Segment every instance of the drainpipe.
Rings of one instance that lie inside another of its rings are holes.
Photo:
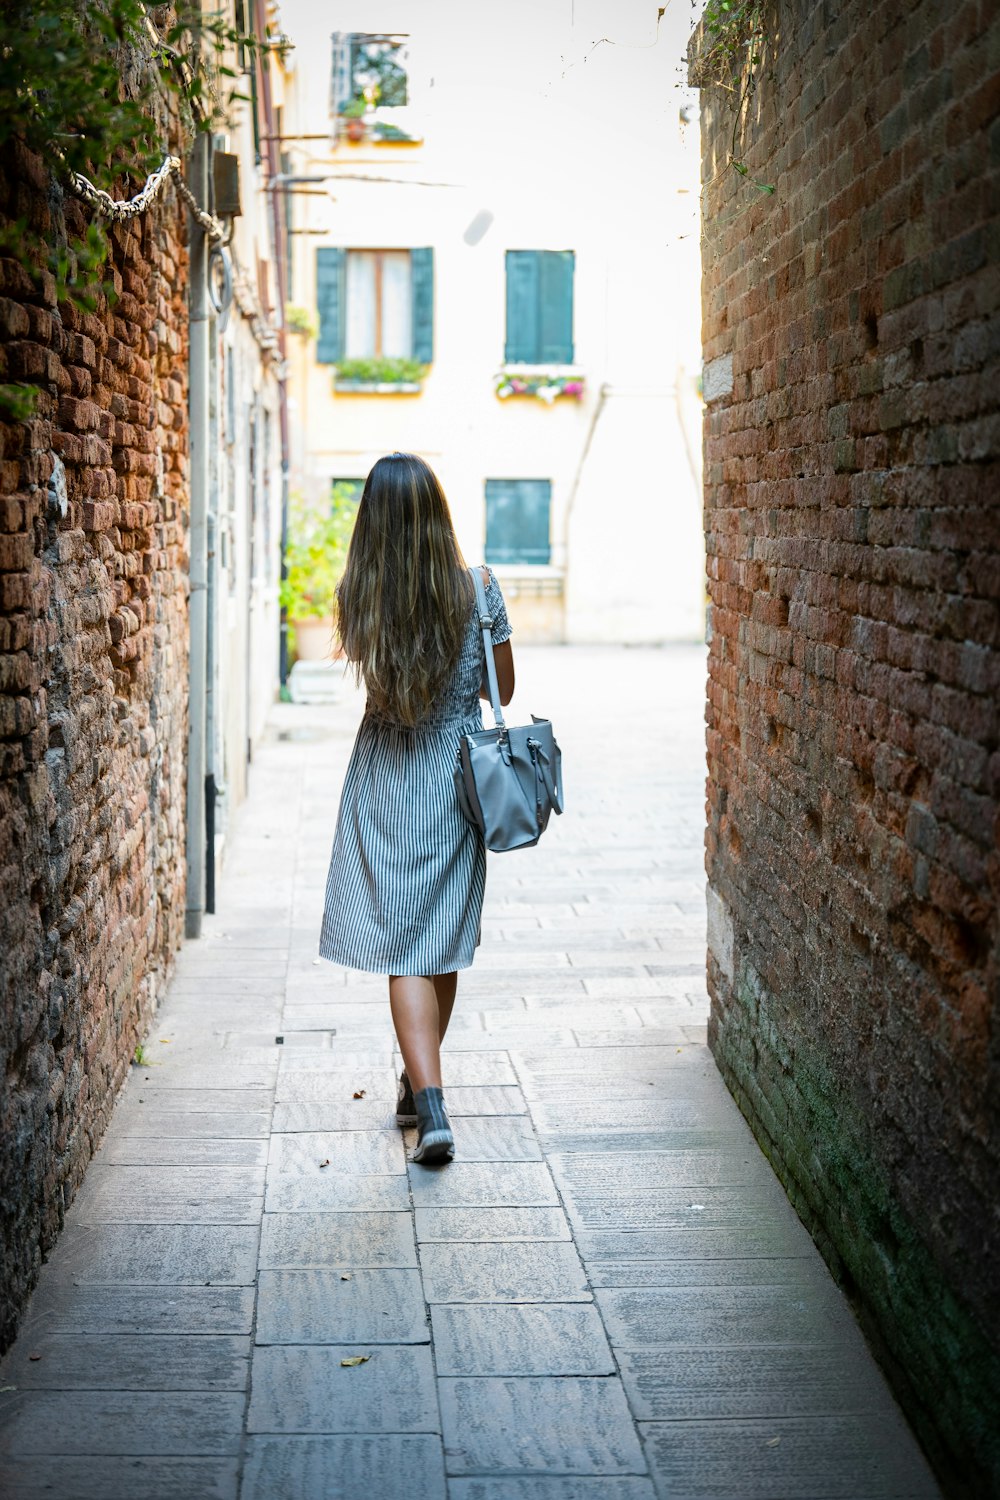
[[[290,452],[287,398],[287,344],[285,314],[288,242],[282,217],[281,194],[270,191],[276,290],[279,312],[279,349],[281,364],[279,379],[279,414],[281,457],[281,578],[286,577],[285,550],[287,537]],[[275,134],[273,104],[271,90],[269,53],[261,53],[261,96],[265,123],[264,138],[269,186],[274,184],[280,174],[279,145]],[[285,688],[287,681],[288,632],[287,611],[282,607],[279,642],[279,673],[281,688]],[[264,0],[254,0],[255,32],[262,40],[266,33],[266,17]]]
[[[187,861],[185,935],[189,940],[200,937],[205,903],[206,801],[206,720],[208,621],[208,565],[207,548],[210,307],[207,288],[208,240],[194,218],[190,219],[189,408],[190,473],[189,484],[190,525],[189,538],[189,715],[186,794],[186,851]],[[210,139],[205,134],[196,141],[189,161],[189,183],[198,203],[209,202]]]

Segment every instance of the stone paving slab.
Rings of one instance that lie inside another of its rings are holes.
[[[180,1089],[160,1088],[158,1075],[153,1083],[131,1080],[127,1091],[120,1101],[116,1112],[128,1126],[140,1123],[145,1113],[188,1114],[213,1118],[217,1115],[231,1114],[243,1121],[269,1117],[271,1092],[258,1089],[188,1088]]]
[[[267,1139],[193,1136],[181,1137],[161,1136],[152,1138],[133,1136],[117,1135],[103,1143],[94,1160],[107,1165],[220,1167],[239,1166],[265,1166],[267,1159]]]
[[[419,1271],[404,1269],[358,1269],[346,1275],[335,1270],[313,1269],[305,1270],[262,1270],[259,1275],[255,1340],[257,1344],[317,1344],[373,1342],[383,1344],[420,1343],[429,1341],[429,1331]]]
[[[454,1115],[454,1132],[456,1144],[456,1157],[464,1162],[488,1161],[493,1162],[542,1160],[542,1152],[527,1116],[461,1116]],[[416,1143],[416,1131],[408,1139],[411,1145]]]
[[[406,1174],[374,1176],[355,1175],[323,1169],[314,1176],[268,1174],[265,1194],[265,1205],[268,1213],[309,1214],[326,1210],[373,1212],[378,1211],[409,1210],[410,1197]]]
[[[138,1287],[77,1286],[68,1278],[52,1278],[41,1283],[30,1305],[28,1316],[18,1341],[33,1348],[32,1339],[39,1329],[53,1333],[92,1334],[184,1333],[202,1335],[249,1333],[253,1327],[254,1295],[251,1287],[150,1286]]]
[[[445,1097],[449,1114],[455,1118],[474,1115],[489,1116],[508,1116],[528,1113],[528,1107],[521,1089],[516,1086],[453,1086],[448,1077],[451,1061],[456,1054],[451,1054],[442,1062],[445,1073]]]
[[[615,1375],[616,1368],[597,1308],[593,1304],[521,1303],[506,1305],[460,1305],[448,1303],[432,1306],[431,1313],[437,1373],[442,1376],[506,1376],[529,1375],[575,1376]]]
[[[198,1456],[237,1454],[240,1448],[245,1404],[243,1394],[212,1391],[195,1392],[84,1390],[61,1391],[35,1390],[0,1395],[0,1453],[10,1456],[77,1454],[119,1456],[148,1454]]]
[[[647,1143],[645,1149],[637,1151],[551,1153],[549,1162],[558,1187],[563,1194],[599,1198],[608,1190],[614,1193],[670,1187],[715,1187],[758,1183],[771,1187],[774,1173],[759,1151],[754,1154],[734,1136],[727,1149],[687,1149],[655,1150]]]
[[[347,1270],[358,1268],[413,1268],[418,1266],[412,1214],[406,1211],[396,1212],[337,1212],[288,1214],[266,1213],[263,1220],[259,1258],[261,1269],[297,1269],[320,1268]]]
[[[257,1225],[130,1223],[80,1224],[74,1207],[73,1217],[52,1255],[53,1266],[76,1284],[104,1284],[113,1285],[164,1283],[253,1285],[256,1278],[258,1235]]]
[[[231,1064],[209,1065],[189,1064],[182,1060],[172,1066],[161,1063],[147,1074],[140,1068],[134,1083],[148,1083],[159,1091],[180,1090],[209,1091],[246,1091],[256,1095],[272,1089],[278,1061],[249,1065]]]
[[[269,1170],[286,1175],[312,1176],[322,1171],[379,1176],[406,1172],[406,1163],[399,1131],[328,1131],[287,1134],[272,1133],[268,1161]]]
[[[645,1447],[663,1496],[689,1496],[704,1500],[846,1500],[927,1500],[940,1494],[923,1458],[896,1411],[880,1411],[874,1415],[828,1416],[711,1423],[711,1442],[707,1442],[704,1422],[641,1424]]]
[[[616,1192],[609,1190],[599,1197],[586,1195],[581,1191],[566,1192],[565,1202],[571,1223],[579,1231],[617,1228],[635,1231],[655,1229],[669,1229],[699,1234],[716,1229],[725,1229],[739,1233],[755,1231],[761,1219],[772,1214],[779,1225],[782,1215],[794,1215],[776,1181],[746,1186],[675,1188],[653,1188]]]
[[[359,1500],[359,1496],[381,1500],[446,1500],[445,1474],[440,1438],[430,1435],[406,1434],[399,1435],[285,1436],[268,1435],[252,1436],[247,1441],[241,1500],[293,1500]]]
[[[234,1224],[258,1224],[262,1207],[265,1171],[261,1168],[148,1167],[107,1165],[95,1159],[91,1164],[75,1203],[76,1219],[78,1223],[115,1222]]]
[[[647,1478],[602,1475],[599,1479],[580,1476],[532,1476],[455,1479],[449,1483],[449,1500],[656,1500],[651,1480]]]
[[[645,1472],[646,1465],[619,1381],[607,1378],[518,1378],[439,1379],[446,1456],[449,1474],[516,1473],[613,1475]]]
[[[0,1493],[8,1500],[84,1500],[162,1500],[238,1500],[238,1464],[235,1458],[220,1459],[176,1458],[160,1456],[97,1458],[75,1454],[69,1457],[0,1458]]]
[[[276,1133],[310,1132],[384,1129],[393,1122],[395,1105],[386,1099],[355,1099],[336,1101],[318,1100],[296,1103],[278,1103],[274,1106],[273,1129]]]
[[[103,1149],[120,1140],[135,1139],[156,1141],[241,1139],[266,1140],[270,1132],[271,1105],[249,1110],[196,1111],[161,1108],[159,1099],[155,1103],[123,1100],[116,1109],[103,1144]]]
[[[657,1421],[757,1418],[779,1421],[786,1417],[863,1414],[893,1407],[891,1393],[862,1345],[848,1348],[838,1342],[766,1347],[679,1347],[618,1350],[617,1356],[630,1405],[638,1420]]]
[[[593,1288],[654,1288],[780,1286],[786,1285],[827,1286],[827,1282],[812,1256],[804,1255],[798,1258],[789,1256],[761,1256],[753,1259],[717,1258],[669,1259],[663,1256],[658,1258],[601,1260],[588,1257],[586,1261],[588,1277]]]
[[[563,1211],[558,1207],[502,1207],[468,1208],[463,1207],[425,1208],[417,1207],[414,1216],[417,1240],[421,1243],[437,1243],[461,1241],[474,1242],[500,1241],[510,1243],[519,1241],[570,1240],[571,1233]]]
[[[252,1392],[247,1422],[247,1432],[302,1433],[387,1433],[440,1432],[440,1422],[430,1346],[328,1345],[318,1346],[275,1346],[255,1349],[252,1368]],[[342,1359],[362,1356],[367,1362],[354,1366],[343,1366]]]
[[[469,1302],[591,1301],[591,1294],[575,1245],[562,1241],[434,1244],[422,1243],[420,1254],[425,1297],[428,1303]]]
[[[832,1285],[815,1287],[795,1283],[781,1286],[716,1286],[598,1290],[595,1295],[613,1345],[629,1348],[671,1344],[773,1345],[833,1341],[839,1329],[853,1326],[840,1294]]]
[[[250,1336],[168,1335],[62,1335],[39,1331],[24,1349],[19,1339],[0,1366],[0,1387],[12,1384],[18,1389],[147,1391],[225,1390],[243,1392],[247,1382]]]
[[[463,1163],[457,1160],[446,1169],[410,1165],[410,1180],[413,1203],[419,1207],[452,1206],[484,1207],[491,1206],[541,1206],[558,1204],[558,1199],[548,1166],[541,1162],[515,1162],[506,1164],[500,1173],[489,1163]]]

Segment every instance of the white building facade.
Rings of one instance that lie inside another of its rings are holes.
[[[522,4],[494,7],[437,0],[417,6],[359,0],[329,9],[293,0],[281,12],[296,49],[289,60],[281,153],[291,248],[288,299],[317,333],[289,334],[290,482],[323,507],[336,481],[361,481],[380,454],[397,449],[419,452],[439,473],[467,560],[488,560],[500,578],[520,640],[647,643],[700,637],[705,622],[701,522],[696,128],[681,122],[676,55],[684,48],[645,5]],[[615,37],[593,44],[613,24]]]

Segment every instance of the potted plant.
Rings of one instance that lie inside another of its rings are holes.
[[[359,499],[355,485],[338,484],[333,486],[329,510],[306,503],[301,494],[294,493],[289,500],[288,536],[285,549],[285,574],[280,587],[280,601],[294,630],[296,655],[300,661],[317,661],[341,654],[335,640],[336,589],[344,570]]]
[[[340,110],[340,117],[345,123],[345,131],[348,139],[355,142],[362,141],[366,134],[366,118],[369,108],[369,103],[363,94],[357,94]]]

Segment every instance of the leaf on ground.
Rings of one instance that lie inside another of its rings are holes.
[[[780,1436],[776,1436],[766,1441],[765,1445],[772,1448],[778,1446],[781,1440]]]
[[[318,1163],[321,1169],[330,1166],[330,1159],[326,1159]]]
[[[39,1353],[29,1353],[28,1357],[30,1362],[36,1362],[42,1359],[42,1355]]]
[[[354,1099],[361,1099],[365,1097],[366,1091],[363,1089],[354,1091],[353,1096]]]
[[[172,1039],[166,1038],[160,1038],[158,1042],[162,1045],[166,1045],[171,1044]]]
[[[340,1361],[342,1367],[352,1367],[361,1365],[367,1362],[371,1359],[372,1355],[366,1355],[362,1356],[353,1356],[345,1358]]]

